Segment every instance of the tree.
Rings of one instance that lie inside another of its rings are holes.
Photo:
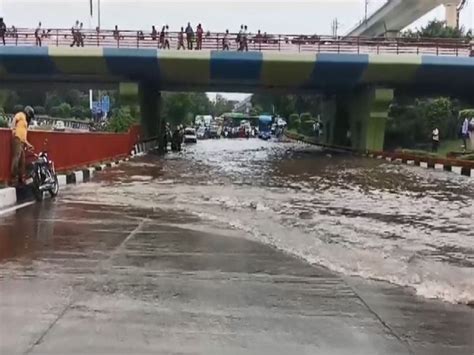
[[[463,27],[459,28],[454,28],[447,26],[445,21],[433,20],[424,27],[414,30],[408,30],[403,32],[401,37],[410,38],[472,38],[472,30],[470,30],[467,33]]]
[[[117,133],[124,132],[128,131],[131,126],[136,123],[136,118],[133,117],[130,112],[130,107],[124,106],[114,110],[112,114],[112,117],[109,122],[107,129],[108,131]]]
[[[33,108],[35,112],[36,115],[45,115],[46,113],[46,111],[44,107],[42,106],[34,106]]]
[[[162,97],[162,114],[169,123],[174,126],[181,124],[187,125],[192,124],[195,116],[198,115],[208,115],[212,112],[211,107],[211,103],[206,94],[204,93],[164,93]]]
[[[80,106],[73,106],[71,110],[71,116],[74,118],[82,119],[84,116],[84,111],[82,107]]]
[[[71,106],[67,103],[63,102],[58,106],[59,114],[61,118],[70,118],[71,116]]]
[[[231,112],[232,111],[234,107],[232,103],[233,102],[230,102],[222,96],[220,95],[216,95],[216,100],[211,102],[211,112],[214,117],[218,117],[225,113]]]

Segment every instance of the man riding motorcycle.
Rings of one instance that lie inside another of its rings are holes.
[[[18,184],[23,184],[23,177],[25,170],[25,147],[32,150],[34,149],[27,139],[28,127],[35,114],[34,109],[30,106],[26,106],[23,110],[17,113],[14,117],[14,122],[12,146],[11,178],[11,184],[14,185],[17,180]]]

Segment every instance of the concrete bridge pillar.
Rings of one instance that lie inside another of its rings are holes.
[[[458,24],[457,17],[457,7],[461,1],[457,0],[446,0],[444,4],[446,13],[445,18],[446,24],[447,26],[452,28],[456,28]]]
[[[322,116],[324,130],[323,141],[328,144],[342,146],[351,147],[355,149],[364,151],[371,150],[383,150],[385,134],[385,125],[388,114],[389,106],[393,99],[394,93],[393,89],[362,88],[350,93],[340,93],[333,97],[329,98],[324,101]]]
[[[138,110],[131,110],[134,111],[139,112],[141,128],[142,128],[143,138],[147,138],[158,137],[159,145],[161,148],[163,145],[163,135],[165,122],[161,118],[161,93],[158,87],[153,83],[142,82],[141,84],[124,82],[126,83],[120,83],[119,89],[120,95],[120,101],[122,105],[126,105],[131,107],[135,106],[141,108]]]
[[[140,113],[142,129],[144,135],[147,138],[157,137],[160,150],[164,150],[164,143],[165,121],[161,116],[161,93],[159,89],[156,85],[147,83],[141,83],[139,92],[140,100]]]
[[[388,110],[394,96],[394,89],[368,88],[364,88],[352,94],[348,101],[349,115],[349,135],[351,144],[354,149],[363,150],[383,150],[384,146],[385,130],[386,120],[388,116]]]

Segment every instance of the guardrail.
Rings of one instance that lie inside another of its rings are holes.
[[[247,35],[247,46],[249,51],[275,51],[325,53],[385,54],[421,54],[459,56],[474,56],[474,43],[466,39],[388,38],[352,37],[340,37],[308,35],[273,34],[260,33]],[[80,41],[75,41],[74,46],[114,48],[168,48],[165,44],[169,42],[169,49],[178,49],[180,34],[176,32],[168,32],[162,37],[159,33],[125,30],[80,30],[79,35]],[[41,39],[41,45],[58,47],[65,46],[72,46],[75,36],[70,29],[48,29],[36,36],[33,29],[16,29],[6,33],[5,40],[7,46],[38,46],[37,36]],[[224,50],[224,44],[228,42],[229,50],[238,50],[240,45],[237,40],[238,34],[234,33],[213,33],[207,32],[202,37],[199,48],[204,50]],[[197,47],[198,36],[192,36],[193,49]],[[184,34],[184,45],[187,49],[186,33]]]

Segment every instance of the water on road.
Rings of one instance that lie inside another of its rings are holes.
[[[341,274],[386,281],[413,289],[416,294],[429,298],[436,298],[453,303],[474,303],[474,183],[472,179],[444,172],[432,171],[374,160],[330,154],[315,147],[296,143],[268,142],[253,139],[249,140],[214,140],[202,141],[180,153],[171,153],[164,157],[153,155],[134,160],[104,174],[93,182],[74,187],[61,197],[65,201],[130,206],[155,210],[168,210],[200,218],[193,226],[196,230],[210,228],[237,231],[246,238],[270,245],[315,264],[321,265]]]

